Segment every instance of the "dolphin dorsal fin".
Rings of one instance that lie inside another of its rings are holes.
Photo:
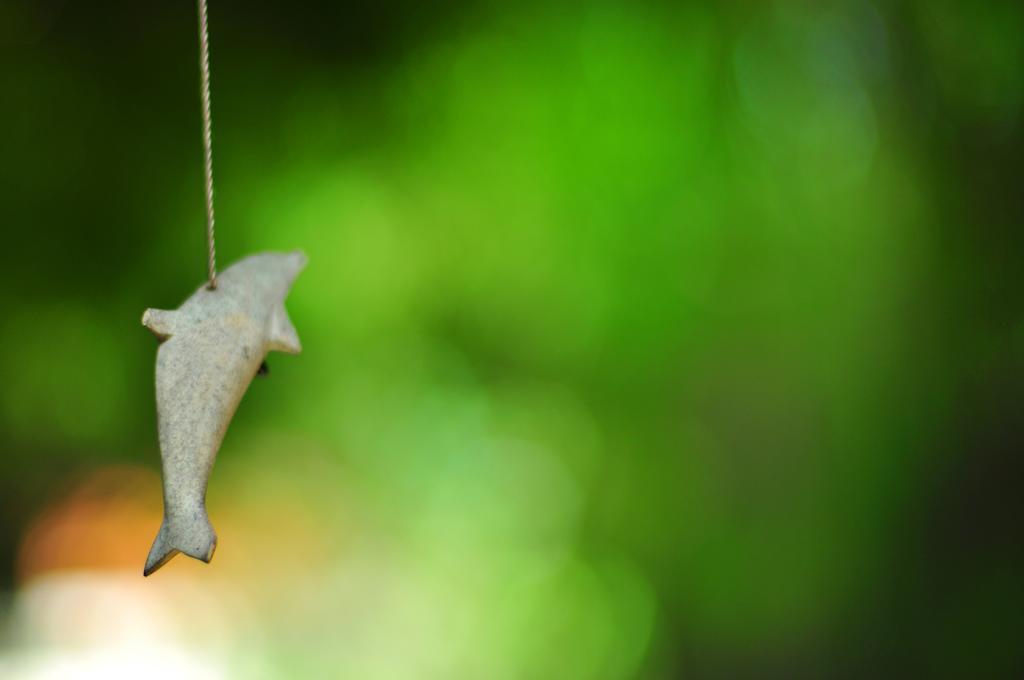
[[[174,311],[155,309],[150,308],[145,311],[142,318],[142,324],[152,332],[161,343],[170,338],[174,333],[178,313]]]
[[[301,353],[301,344],[296,331],[282,303],[272,313],[268,340],[269,350],[293,354]]]

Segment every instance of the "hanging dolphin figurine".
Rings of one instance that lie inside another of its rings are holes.
[[[218,275],[216,290],[203,285],[177,311],[146,309],[141,321],[160,341],[156,364],[156,392],[159,436],[163,471],[164,519],[145,563],[144,575],[149,576],[179,552],[209,563],[218,540],[206,513],[205,498],[209,476],[227,427],[253,377],[264,368],[264,358],[270,350],[296,354],[301,350],[300,342],[283,306],[291,285],[308,260],[302,252],[262,253],[239,261]]]

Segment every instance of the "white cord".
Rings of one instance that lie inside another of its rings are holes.
[[[217,287],[216,274],[215,237],[214,231],[215,221],[213,194],[212,146],[212,131],[210,93],[209,40],[208,34],[207,0],[198,0],[200,59],[201,93],[204,155],[205,191],[207,218],[208,263],[209,289],[213,290]]]

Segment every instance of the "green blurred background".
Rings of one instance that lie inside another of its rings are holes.
[[[140,571],[161,514],[153,391],[154,340],[138,323],[144,307],[175,308],[204,279],[205,253],[194,4],[0,0],[0,310],[0,677],[77,677],[550,679],[830,677],[1020,677],[1024,672],[1024,543],[1021,539],[1024,358],[1022,134],[1024,11],[1019,3],[832,1],[699,4],[645,2],[282,2],[210,0],[219,261],[223,266],[255,250],[303,248],[311,260],[287,303],[305,353],[270,357],[271,376],[253,384],[228,432],[207,497],[220,548],[209,567],[180,556],[145,581]]]

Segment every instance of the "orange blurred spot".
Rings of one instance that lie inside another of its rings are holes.
[[[58,570],[79,569],[136,569],[141,573],[144,560],[162,519],[162,495],[160,479],[156,473],[146,468],[127,466],[112,466],[95,471],[76,485],[68,495],[49,506],[29,524],[18,553],[16,571],[19,582],[24,583],[41,574]]]

